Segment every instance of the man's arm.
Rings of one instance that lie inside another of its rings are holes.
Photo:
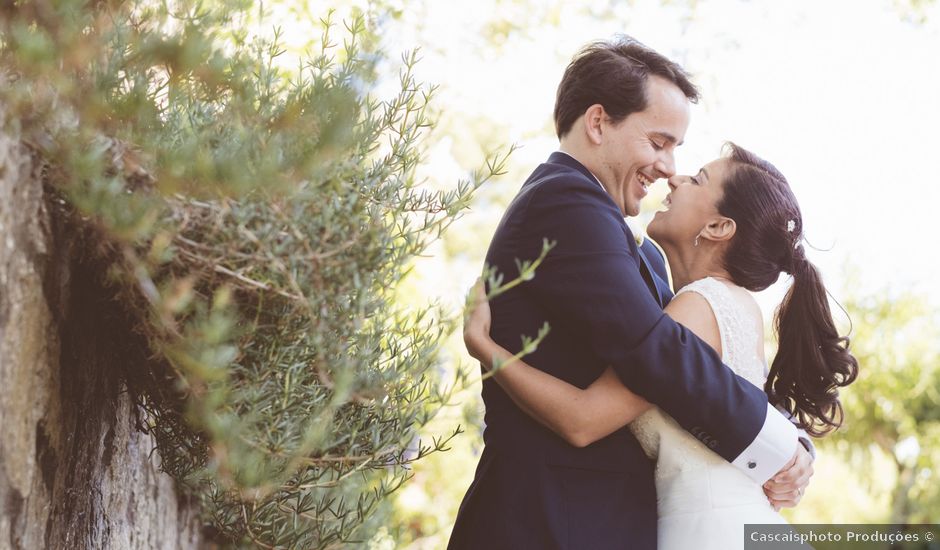
[[[814,472],[813,464],[816,458],[816,452],[815,447],[805,430],[799,428],[798,437],[802,447],[798,452],[796,457],[776,475],[763,485],[764,492],[776,510],[786,507],[795,507],[802,499]],[[792,422],[797,422],[790,413],[778,407],[778,410]]]
[[[641,253],[644,254],[654,272],[665,281],[670,280],[666,267],[666,261],[663,253],[656,242],[647,237],[643,240],[643,244],[640,247]],[[814,444],[806,431],[798,427],[798,438],[812,460],[816,459],[816,450]],[[798,422],[790,413],[778,406],[777,409],[795,424]],[[766,379],[769,373],[769,369],[765,364],[764,377]]]
[[[710,448],[762,484],[791,460],[796,448],[796,428],[768,403],[764,392],[732,373],[709,346],[666,316],[647,291],[639,270],[636,249],[629,246],[620,212],[602,189],[588,180],[569,175],[542,182],[529,198],[521,238],[535,247],[544,237],[557,242],[532,281],[521,287],[580,337],[601,364],[609,364],[629,389],[662,408]]]

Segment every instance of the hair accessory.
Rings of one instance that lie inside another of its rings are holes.
[[[789,232],[793,232],[795,228],[796,225],[795,220],[792,219],[787,222],[787,231]]]

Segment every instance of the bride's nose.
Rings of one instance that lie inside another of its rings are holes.
[[[677,187],[691,182],[691,177],[687,175],[674,175],[667,180],[668,185],[671,191],[675,191]]]

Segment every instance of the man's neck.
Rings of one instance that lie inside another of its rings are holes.
[[[603,179],[604,175],[609,175],[604,170],[604,163],[598,159],[597,150],[576,140],[570,140],[564,139],[560,141],[559,152],[564,153],[578,162],[589,171],[599,185],[617,206],[621,213],[625,218],[631,216],[627,211],[623,203],[624,199],[619,191],[608,186]]]

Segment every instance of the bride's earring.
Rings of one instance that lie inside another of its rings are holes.
[[[697,247],[699,243],[699,239],[700,235],[697,235],[695,238],[693,245],[695,247]]]

